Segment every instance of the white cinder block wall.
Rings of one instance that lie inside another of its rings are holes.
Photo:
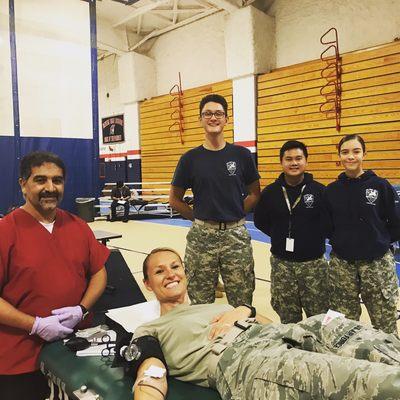
[[[49,0],[40,0],[33,2],[25,0],[15,2],[18,73],[19,105],[21,136],[53,137],[58,138],[92,138],[92,104],[91,81],[90,39],[89,10],[87,4],[81,3],[72,3],[67,0],[60,0],[56,2]]]
[[[331,27],[336,27],[339,33],[339,44],[341,53],[375,46],[379,44],[391,42],[396,37],[400,37],[400,0],[395,0],[275,0],[268,13],[275,17],[277,52],[276,56],[277,67],[281,67],[315,59],[319,57],[321,51],[320,36]]]
[[[226,46],[226,61],[228,78],[233,79],[233,103],[234,125],[234,141],[250,149],[252,153],[256,151],[256,93],[255,74],[268,71],[275,65],[275,34],[273,18],[252,7],[248,7],[237,10],[226,18],[225,40]]]
[[[105,154],[110,153],[108,145],[104,145],[102,139],[102,127],[101,129],[102,118],[115,115],[124,114],[124,107],[121,101],[119,77],[118,72],[118,62],[119,56],[115,55],[111,55],[98,62],[98,89],[99,111],[99,144],[100,154]]]
[[[252,7],[238,10],[231,14],[227,12],[220,12],[158,37],[146,55],[154,60],[154,72],[141,81],[142,87],[147,82],[151,85],[156,85],[154,95],[165,95],[172,86],[178,82],[178,71],[182,74],[183,90],[227,79],[234,79],[234,89],[235,141],[244,144],[253,150],[255,145],[255,112],[249,112],[249,108],[254,107],[255,101],[255,93],[254,74],[266,72],[277,67],[281,67],[311,60],[318,58],[323,48],[319,41],[320,36],[333,25],[339,30],[340,52],[346,52],[366,48],[393,41],[394,37],[400,37],[400,0],[275,0],[267,15]],[[126,118],[131,121],[127,139],[139,146],[139,128],[131,126],[137,121],[137,106],[130,102],[125,105],[120,97],[119,107],[115,104],[114,109],[124,110]],[[99,90],[104,87],[102,79],[111,80],[110,74],[118,74],[117,70],[106,59],[99,62],[99,78]],[[101,94],[100,99],[101,116],[110,111],[103,103],[118,102],[118,100],[105,99]],[[132,72],[118,78],[121,87],[123,81],[127,86],[132,76]]]
[[[166,94],[174,84],[178,83],[178,72],[181,72],[183,89],[195,87],[227,79],[225,56],[225,20],[227,13],[220,12],[168,33],[159,37],[153,46],[148,55],[155,60],[156,66],[157,94]]]
[[[0,80],[1,84],[0,95],[0,136],[13,136],[14,129],[12,95],[11,67],[10,58],[11,58],[9,42],[9,25],[8,2],[0,2]]]

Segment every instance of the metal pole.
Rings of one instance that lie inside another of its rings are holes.
[[[10,42],[11,68],[12,80],[13,117],[14,127],[14,151],[15,155],[13,167],[13,187],[12,197],[13,205],[17,205],[20,200],[19,191],[19,186],[17,185],[18,177],[18,172],[21,155],[20,130],[19,102],[18,91],[18,82],[17,61],[16,46],[15,23],[15,17],[14,0],[9,0],[9,20]]]
[[[100,189],[99,184],[99,120],[98,97],[98,80],[97,57],[97,36],[96,13],[96,0],[89,0],[90,18],[90,33],[91,55],[91,77],[92,99],[92,124],[93,130],[92,163],[92,196],[98,197]]]

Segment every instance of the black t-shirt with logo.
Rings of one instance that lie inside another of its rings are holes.
[[[238,221],[245,216],[243,201],[247,195],[246,187],[260,178],[250,151],[243,147],[227,143],[223,149],[218,151],[207,150],[202,146],[192,149],[183,155],[178,164],[171,185],[186,189],[191,188],[194,196],[194,215],[196,219],[224,222]]]

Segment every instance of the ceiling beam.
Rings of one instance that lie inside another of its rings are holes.
[[[150,14],[154,13],[163,14],[172,14],[172,13],[176,14],[195,13],[199,13],[205,11],[205,8],[181,8],[176,10],[172,9],[160,9],[162,8],[154,10],[149,11]]]
[[[128,51],[116,48],[117,47],[112,46],[100,41],[97,41],[97,45],[98,49],[109,52],[110,53],[116,54],[121,56],[127,53]]]
[[[177,17],[178,15],[176,11],[178,10],[178,0],[174,0],[173,3],[173,12],[174,10],[173,19],[173,24],[176,24],[177,22]]]
[[[142,19],[143,15],[140,15],[138,18],[137,28],[136,31],[137,35],[140,35],[141,31],[142,23]]]
[[[218,9],[223,9],[231,13],[239,9],[240,7],[236,4],[231,1],[227,0],[207,0],[207,2],[212,4],[214,6],[220,8]]]
[[[171,21],[172,23],[171,18],[170,18],[162,14],[158,13],[158,10],[154,10],[150,12],[152,16],[156,17],[165,22],[168,22],[170,25]]]
[[[153,0],[148,4],[144,5],[138,8],[134,9],[134,11],[130,13],[125,17],[116,23],[111,27],[116,28],[117,28],[125,24],[133,19],[150,11],[158,7],[167,3],[169,3],[169,0]]]
[[[100,61],[102,61],[107,58],[113,56],[115,57],[117,55],[114,53],[104,53],[102,54],[98,54],[97,59],[98,63]]]
[[[199,19],[203,18],[219,11],[221,11],[215,8],[210,9],[206,10],[202,13],[194,16],[181,21],[174,25],[171,25],[162,29],[156,30],[155,30],[146,36],[140,41],[128,49],[131,51],[135,50],[143,44],[148,40],[155,37],[159,36],[167,32],[171,31],[175,29],[191,23]]]
[[[210,8],[212,8],[211,4],[208,1],[204,0],[195,0],[197,4],[198,4],[203,7],[207,9]]]

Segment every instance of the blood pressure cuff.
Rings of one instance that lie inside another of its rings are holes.
[[[116,340],[115,355],[112,367],[123,367],[126,374],[132,377],[136,380],[137,372],[141,364],[147,359],[153,357],[158,359],[163,362],[168,374],[168,367],[159,342],[157,338],[149,335],[143,336],[132,340],[133,333],[126,333]],[[121,349],[125,346],[129,346],[131,343],[136,345],[140,353],[137,359],[128,362],[122,354],[121,356]]]

